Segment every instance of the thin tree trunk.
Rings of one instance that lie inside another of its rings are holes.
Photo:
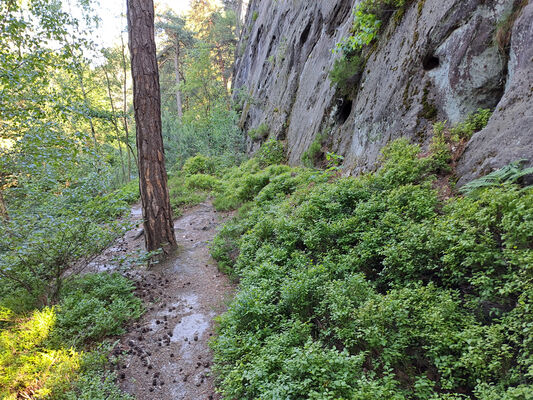
[[[7,221],[9,220],[9,216],[7,210],[7,209],[3,195],[1,188],[0,190],[0,217],[3,221]]]
[[[90,109],[87,94],[84,83],[83,76],[83,71],[80,64],[76,61],[77,67],[78,78],[80,86],[82,93],[84,104],[88,112]],[[96,137],[95,129],[91,115],[87,115],[91,131],[92,138],[95,151],[98,155],[98,145]],[[74,58],[74,53],[73,56]]]
[[[123,179],[124,181],[126,177],[126,173],[124,159],[121,142],[116,113],[114,102],[112,97],[111,86],[109,76],[107,70],[105,66],[101,67],[103,68],[106,80],[108,92],[108,95],[112,111],[113,120],[113,124],[118,144],[119,151],[121,163],[121,167]]]
[[[127,9],[132,76],[133,80],[136,133],[138,153],[140,188],[143,212],[145,242],[147,251],[153,251],[163,248],[164,251],[177,246],[174,231],[172,212],[167,184],[162,133],[160,87],[154,35],[154,11],[153,0],[127,0]]]
[[[179,41],[176,45],[175,57],[174,58],[174,63],[176,82],[176,96],[177,108],[178,118],[181,122],[183,115],[183,111],[181,94],[180,87],[180,77],[179,64],[180,50]]]
[[[121,49],[123,72],[123,125],[126,137],[126,144],[129,150],[128,155],[128,182],[131,178],[131,174],[132,170],[131,165],[131,158],[134,157],[135,164],[138,169],[138,162],[134,151],[131,146],[129,138],[129,130],[127,114],[127,65],[126,61],[124,39],[121,33],[121,43],[122,49]]]
[[[236,26],[237,36],[240,37],[242,26],[242,19],[241,21],[242,16],[243,0],[238,0],[235,2],[236,10],[235,8],[236,20]]]

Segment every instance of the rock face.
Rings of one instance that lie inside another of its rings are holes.
[[[252,0],[249,5],[244,32],[239,47],[235,72],[234,87],[242,105],[241,127],[245,132],[264,124],[268,125],[270,137],[286,140],[289,162],[298,165],[304,153],[320,135],[325,149],[344,156],[345,173],[354,174],[373,169],[378,165],[380,150],[390,141],[400,137],[407,137],[414,142],[427,146],[432,137],[432,124],[437,121],[460,122],[479,108],[496,109],[487,127],[472,138],[457,167],[462,183],[521,158],[533,158],[533,0],[420,0],[411,2],[402,15],[393,16],[369,55],[355,95],[350,97],[342,96],[336,87],[332,87],[328,75],[337,56],[332,51],[338,42],[349,34],[353,19],[352,11],[359,1],[347,0],[312,1],[296,0]],[[261,144],[261,138],[248,138],[248,150],[253,153]],[[510,32],[510,47],[494,38],[504,36],[506,25]]]

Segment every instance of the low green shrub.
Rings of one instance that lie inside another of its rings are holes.
[[[187,187],[191,189],[195,189],[205,191],[210,191],[219,189],[222,185],[221,181],[215,177],[211,175],[200,174],[197,174],[186,177],[185,183]]]
[[[103,223],[108,221],[112,221],[130,210],[130,205],[138,201],[140,197],[139,188],[139,181],[137,179],[131,181],[122,187],[106,195],[100,196],[90,200],[82,209],[83,214],[88,217],[94,222],[98,222]]]
[[[186,175],[207,174],[213,174],[215,171],[215,165],[214,160],[208,157],[199,154],[186,160],[182,168],[182,172]]]
[[[107,370],[109,362],[107,355],[110,349],[108,345],[103,345],[90,352],[82,354],[80,362],[80,367],[78,376],[74,379],[70,386],[69,390],[63,393],[58,393],[55,397],[59,400],[99,400],[103,399],[110,400],[133,400],[132,396],[124,392],[122,392],[117,384],[117,378],[116,374]]]
[[[270,139],[261,146],[255,157],[258,161],[259,165],[264,168],[270,165],[279,164],[283,163],[285,160],[285,149],[284,144],[280,141],[274,139]]]
[[[206,200],[208,194],[204,191],[198,190],[190,186],[188,177],[181,173],[177,173],[169,177],[168,181],[170,201],[174,216],[178,216],[181,215],[181,208],[185,206],[192,206],[201,203]]]
[[[319,160],[319,157],[322,153],[322,149],[323,143],[327,138],[327,134],[319,134],[314,140],[306,151],[302,155],[301,160],[303,165],[309,168],[315,167]]]
[[[460,123],[451,129],[451,134],[454,136],[455,140],[465,139],[467,140],[471,138],[473,134],[483,129],[487,124],[493,112],[489,109],[478,109],[476,112],[471,114],[467,118],[464,122]]]
[[[531,384],[533,361],[531,342],[533,283],[531,278],[533,230],[532,221],[533,188],[521,188],[515,185],[483,188],[476,197],[455,197],[444,202],[433,187],[437,174],[447,167],[449,152],[442,137],[436,137],[430,156],[422,156],[420,149],[404,140],[393,141],[383,152],[382,169],[356,178],[331,179],[332,175],[305,169],[289,169],[269,176],[251,190],[245,207],[220,231],[212,246],[213,255],[240,280],[239,291],[227,312],[219,320],[218,335],[213,345],[217,378],[224,398],[255,399],[303,398],[324,399],[413,399],[434,400],[475,398],[486,400],[500,398],[525,400],[533,395]],[[238,176],[231,191],[248,180],[247,175],[266,173],[242,169],[231,172]]]
[[[83,352],[105,337],[122,333],[122,327],[129,320],[138,318],[142,311],[141,301],[133,296],[133,284],[126,279],[116,274],[94,274],[70,279],[61,292],[58,306],[35,310],[26,316],[18,315],[5,308],[1,309],[0,317],[3,323],[0,340],[0,396],[4,399],[33,398],[72,399],[103,399],[123,400],[131,398],[120,392],[114,381],[115,376],[105,370],[108,350],[105,346],[92,351]]]
[[[49,305],[56,303],[66,273],[70,270],[76,261],[98,253],[106,247],[118,232],[82,216],[49,217],[35,218],[21,216],[0,225],[0,303],[9,302],[16,313],[38,306]],[[19,218],[23,218],[27,225],[23,225]]]
[[[124,333],[123,326],[125,322],[131,319],[136,319],[143,313],[142,302],[133,295],[134,286],[130,281],[118,274],[90,274],[67,282],[61,293],[62,299],[59,304],[59,310],[54,334],[59,343],[67,343],[74,346],[100,340],[108,336],[114,336]]]

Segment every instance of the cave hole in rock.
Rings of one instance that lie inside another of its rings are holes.
[[[353,101],[347,98],[342,98],[339,102],[337,114],[337,119],[338,123],[343,124],[347,121],[352,111]]]
[[[303,45],[307,40],[308,39],[311,28],[311,22],[309,22],[302,33],[301,37],[300,38],[300,44],[302,44]]]
[[[429,56],[427,56],[423,61],[423,69],[426,71],[432,70],[439,67],[440,65],[440,59],[437,57],[433,55]]]

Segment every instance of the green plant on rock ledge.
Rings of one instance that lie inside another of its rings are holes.
[[[332,85],[337,87],[342,95],[345,96],[349,95],[352,91],[360,77],[363,69],[364,63],[359,55],[353,55],[349,57],[344,55],[335,60],[332,70],[329,73],[329,77]]]
[[[337,46],[337,51],[341,51],[345,54],[349,54],[355,51],[361,51],[364,47],[369,45],[373,40],[377,39],[385,23],[395,11],[402,9],[413,0],[364,0],[354,9],[354,20],[351,31],[351,35],[343,39]]]
[[[335,61],[333,68],[330,73],[330,81],[341,90],[343,95],[348,95],[355,86],[364,67],[364,63],[362,59],[363,50],[379,37],[386,23],[396,11],[404,11],[405,7],[413,0],[363,0],[354,10],[354,19],[351,31],[351,35],[342,39],[333,51],[342,53],[341,57]]]
[[[318,159],[322,151],[322,146],[324,142],[327,138],[327,133],[322,133],[316,137],[307,150],[302,154],[301,161],[304,166],[309,167],[314,167],[318,163]]]
[[[487,124],[493,112],[489,109],[484,109],[480,108],[475,112],[469,115],[464,122],[460,123],[453,128],[452,127],[451,134],[455,140],[466,139],[470,139],[473,134],[483,129]]]
[[[250,129],[247,134],[252,140],[257,141],[264,139],[268,137],[269,131],[269,126],[265,123],[261,123],[258,127],[254,129]]]

